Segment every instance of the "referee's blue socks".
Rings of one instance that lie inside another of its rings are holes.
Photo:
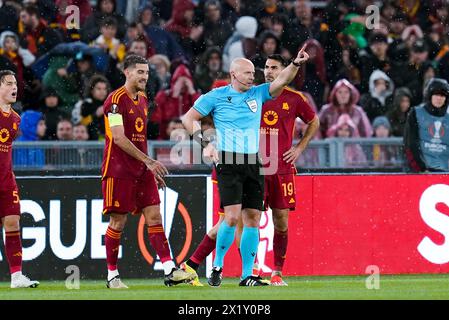
[[[216,245],[216,255],[214,261],[213,266],[222,268],[225,255],[232,244],[234,240],[236,226],[229,226],[224,220],[220,225],[217,236]]]
[[[242,260],[242,279],[252,275],[253,267],[258,248],[259,242],[259,227],[250,227],[244,226],[240,245],[240,249]]]

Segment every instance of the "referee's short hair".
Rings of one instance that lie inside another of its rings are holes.
[[[11,75],[15,77],[16,75],[13,71],[9,70],[1,70],[0,73],[0,84],[4,82],[4,78],[9,75]]]
[[[145,58],[135,54],[131,54],[126,57],[124,61],[124,69],[132,68],[135,67],[136,64],[148,64],[148,60]]]
[[[282,55],[278,54],[273,54],[269,56],[268,57],[267,59],[275,60],[279,62],[280,62],[283,67],[287,67],[289,63],[288,63],[287,59],[285,59]]]

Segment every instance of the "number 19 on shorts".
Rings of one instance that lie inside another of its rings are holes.
[[[294,187],[293,182],[288,182],[290,183],[282,183],[282,188],[284,197],[291,196],[293,195],[294,191]]]

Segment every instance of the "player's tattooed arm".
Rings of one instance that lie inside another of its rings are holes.
[[[297,144],[291,147],[288,151],[283,154],[283,160],[289,163],[295,163],[299,157],[304,151],[307,147],[310,141],[314,136],[318,130],[320,125],[318,116],[316,114],[312,121],[307,124],[307,127],[303,137]]]

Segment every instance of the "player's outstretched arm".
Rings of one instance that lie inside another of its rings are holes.
[[[159,181],[169,172],[162,163],[151,158],[140,150],[127,138],[125,134],[123,125],[116,125],[111,127],[113,142],[129,155],[136,159],[145,163],[148,169],[152,171],[160,184],[164,181]]]
[[[293,61],[290,65],[285,68],[274,81],[270,85],[269,90],[271,97],[276,97],[280,95],[284,87],[288,85],[295,78],[296,74],[299,69],[300,65],[304,63],[309,59],[309,55],[305,52],[306,46],[305,44],[298,53],[297,57]]]
[[[288,163],[295,163],[298,158],[304,151],[307,147],[310,141],[319,129],[320,124],[319,119],[316,114],[312,121],[307,124],[307,127],[303,137],[297,144],[291,147],[288,151],[283,154],[283,159]]]

